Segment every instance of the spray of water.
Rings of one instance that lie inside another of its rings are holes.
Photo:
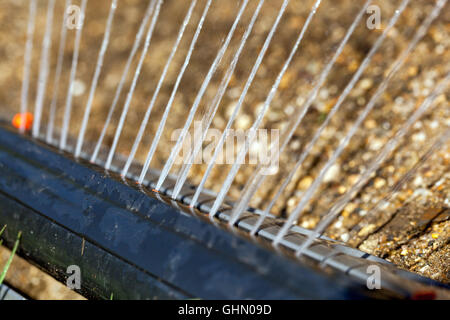
[[[49,0],[47,10],[47,16],[46,27],[42,46],[40,66],[39,77],[38,82],[34,116],[33,128],[32,133],[33,137],[38,137],[39,133],[42,114],[43,104],[45,96],[47,86],[47,82],[50,68],[50,61],[49,54],[51,47],[53,18],[54,14],[55,0]]]
[[[125,176],[134,158],[143,136],[149,120],[150,115],[156,102],[157,98],[170,66],[185,32],[187,26],[191,18],[194,9],[196,5],[197,1],[196,0],[191,2],[191,6],[189,7],[188,12],[183,22],[176,40],[165,66],[152,98],[148,107],[145,115],[138,132],[137,136],[135,140],[130,154],[124,168],[121,174]],[[197,41],[197,37],[193,40]],[[191,47],[193,51],[193,46],[191,46]]]
[[[133,60],[136,54],[144,36],[145,28],[153,12],[154,7],[156,3],[156,0],[152,0],[149,4],[146,10],[142,21],[137,33],[131,50],[118,85],[114,96],[113,101],[110,107],[104,124],[100,135],[95,146],[93,154],[91,156],[90,160],[93,164],[97,158],[107,130],[112,119],[113,114],[115,110],[121,94]]]
[[[419,41],[424,37],[430,25],[440,13],[448,0],[437,0],[436,5],[418,29],[407,47],[395,61],[386,76],[345,137],[306,192],[273,241],[273,245],[277,246],[306,207],[320,186],[328,170],[333,166],[387,87],[389,83],[402,66]],[[361,190],[373,174],[396,148],[416,121],[432,108],[434,101],[450,84],[450,72],[445,78],[410,117],[374,158],[355,184],[336,202],[297,252],[299,256],[321,235],[353,197]],[[121,115],[112,146],[109,152],[105,167],[109,170],[127,116],[145,58],[148,52],[163,0],[152,0],[145,14],[118,86],[104,126],[90,161],[95,161],[122,91],[133,60],[140,46],[148,23],[153,13],[153,18],[148,29],[143,49]],[[194,161],[201,149],[209,128],[225,94],[242,52],[263,6],[265,0],[260,0],[258,5],[215,95],[202,118],[202,130],[196,133],[194,146],[184,158],[184,164],[179,172],[172,198],[179,195]],[[325,129],[358,81],[389,32],[394,26],[410,0],[403,0],[383,32],[377,40],[342,93],[326,118],[302,152],[293,168],[251,232],[255,234],[296,172],[300,168]],[[269,93],[264,104],[250,130],[250,134],[246,139],[210,211],[210,218],[215,216],[223,202],[229,189],[237,174],[259,127],[277,92],[282,79],[292,61],[321,2],[316,0],[291,52]],[[155,188],[159,190],[170,172],[203,97],[227,50],[249,0],[244,0],[229,32],[207,74],[192,106],[182,132],[161,173]],[[337,50],[320,75],[305,104],[295,111],[283,133],[279,152],[269,152],[273,157],[284,150],[310,107],[317,97],[319,91],[371,1],[367,0],[342,40]],[[217,147],[193,199],[193,205],[197,202],[227,136],[227,132],[237,117],[289,2],[285,0],[256,60],[249,77],[224,131]],[[48,0],[46,27],[42,46],[39,75],[35,105],[35,119],[32,135],[38,137],[49,71],[52,30],[55,0]],[[142,183],[154,156],[180,84],[194,50],[212,1],[207,0],[206,4],[168,102],[149,151],[138,182]],[[134,159],[166,76],[192,16],[197,0],[192,1],[150,102],[122,174],[126,175]],[[112,0],[111,7],[90,90],[75,150],[77,158],[81,153],[94,97],[107,49],[118,0]],[[37,6],[37,0],[30,0],[21,101],[21,112],[27,112],[30,71]],[[59,145],[61,149],[66,149],[72,103],[73,86],[76,76],[83,22],[77,28],[62,129]],[[62,69],[66,36],[66,20],[71,0],[66,0],[58,54],[54,88],[46,139],[50,143],[53,136],[58,88]],[[234,225],[244,212],[253,196],[264,181],[263,167],[259,166],[245,187],[242,196],[233,208],[229,224]],[[373,214],[397,192],[404,183],[409,180],[423,162],[437,149],[450,138],[450,132],[448,128],[425,154],[419,162],[399,180],[391,190],[368,214]],[[81,0],[81,16],[83,20],[88,0]],[[23,121],[20,130],[25,130]]]
[[[361,19],[365,13],[367,8],[371,2],[370,0],[365,3],[344,37],[334,55],[322,72],[315,86],[311,92],[305,104],[298,115],[294,125],[298,125],[317,96],[320,89],[324,83],[336,61],[341,54],[350,37]],[[229,224],[234,225],[248,205],[251,199],[263,182],[265,177],[263,173],[263,169],[260,165],[245,187],[241,197],[234,207]],[[302,163],[302,157],[305,157],[309,153],[308,146],[295,167],[291,172],[288,178],[279,190],[279,194],[281,194],[291,178],[295,173],[297,169]],[[327,123],[340,106],[340,104],[332,109],[327,119],[318,131],[310,144],[311,148]],[[287,145],[287,135],[283,135],[284,139],[279,151],[274,149],[272,145],[269,154],[276,156],[283,152],[283,151]],[[274,199],[259,220],[255,227],[261,225],[265,218],[269,213],[276,199]],[[368,60],[373,56],[370,54],[365,58]],[[288,135],[292,135],[294,131],[290,131]],[[362,65],[367,65],[367,63]]]
[[[323,233],[323,232],[342,210],[368,181],[373,173],[379,168],[384,161],[398,145],[401,140],[406,134],[414,123],[430,108],[435,100],[444,90],[449,85],[450,77],[450,73],[448,73],[446,77],[434,91],[426,98],[422,104],[413,114],[402,127],[371,162],[368,167],[359,178],[349,191],[342,196],[319,223],[315,230],[308,237],[308,238],[297,251],[297,255],[299,256],[313,243],[315,239]]]
[[[56,113],[56,107],[58,96],[60,81],[62,70],[63,63],[64,53],[66,42],[67,30],[66,25],[68,10],[71,4],[71,0],[66,0],[65,5],[64,12],[61,29],[60,38],[60,42],[58,51],[58,55],[53,87],[53,93],[51,103],[50,105],[49,118],[46,135],[46,141],[48,144],[52,143],[53,139],[54,126]]]
[[[107,21],[106,28],[104,35],[95,70],[89,94],[88,101],[86,105],[80,131],[78,137],[75,150],[75,157],[79,157],[81,152],[84,140],[86,130],[88,123],[94,97],[103,65],[104,58],[110,41],[111,30],[114,17],[117,6],[118,0],[112,0],[110,10]]]
[[[23,76],[21,96],[21,113],[24,114],[28,111],[28,96],[30,77],[30,73],[31,61],[33,49],[33,38],[35,29],[35,25],[37,6],[37,0],[30,0],[29,5],[29,15],[27,31],[27,37],[25,50]],[[25,132],[25,121],[22,121],[20,128],[20,132],[23,133]]]
[[[435,17],[435,11],[434,9],[429,17],[434,17],[431,19],[426,19],[408,46],[396,60],[393,64],[391,69],[386,77],[380,85],[354,124],[333,154],[321,170],[318,176],[306,192],[301,200],[279,232],[274,240],[274,246],[278,245],[281,240],[287,232],[294,221],[296,221],[303,210],[309,202],[322,182],[325,175],[332,166],[336,163],[337,159],[344,150],[364,120],[373,108],[375,104],[387,87],[390,81],[404,63],[412,50],[423,36],[431,23]],[[396,12],[393,18],[395,23],[409,1],[404,1]],[[438,9],[437,14],[440,13]]]
[[[161,173],[155,189],[159,190],[167,177],[179,152],[185,137],[194,118],[196,112],[210,82],[228,47],[245,9],[248,4],[249,0],[244,0],[224,43],[220,49],[210,68],[208,73],[197,95],[193,105],[190,110],[188,117],[183,128],[180,133],[180,136],[172,150],[172,151]],[[144,177],[147,172],[142,172],[138,183],[142,183]]]
[[[179,74],[172,92],[157,130],[157,132],[147,155],[146,161],[142,171],[145,175],[148,170],[155,153],[158,145],[167,120],[171,109],[182,78],[190,61],[191,56],[198,38],[211,3],[209,0],[206,5],[201,19],[191,44],[191,46],[185,60],[185,62]],[[127,174],[126,173],[131,163],[130,158],[124,169],[123,174]]]
[[[70,75],[69,84],[65,107],[63,122],[60,140],[59,147],[62,151],[66,149],[68,133],[70,122],[72,105],[73,95],[73,87],[76,76],[78,63],[79,53],[82,31],[84,24],[85,13],[87,4],[87,0],[82,0],[81,7],[80,17],[81,21],[79,21],[76,31],[74,50],[72,61],[72,65]]]
[[[205,172],[199,185],[196,190],[196,192],[193,197],[192,205],[195,205],[214,166],[217,158],[222,148],[226,138],[226,135],[238,114],[240,109],[243,104],[246,95],[259,69],[274,35],[285,12],[290,0],[285,0],[282,5],[275,20],[262,48],[257,58],[250,74],[247,81],[241,94],[238,102],[216,147]]]
[[[289,56],[270,91],[268,96],[264,104],[255,121],[249,131],[249,136],[245,139],[244,147],[240,149],[236,161],[233,165],[214,203],[210,212],[210,218],[214,217],[223,202],[228,191],[248,151],[249,147],[252,143],[256,135],[256,130],[260,125],[278,90],[280,84],[296,53],[312,20],[316,13],[318,8],[321,4],[321,0],[317,0],[314,4],[311,11],[308,16],[296,42],[293,47]]]
[[[383,198],[375,205],[364,215],[364,219],[371,219],[377,216],[377,214],[382,207],[390,203],[390,201],[404,185],[414,177],[417,172],[436,151],[442,148],[445,143],[450,139],[450,129],[446,129],[438,138],[426,152],[413,167],[404,174],[395,184]]]
[[[202,124],[202,131],[197,133],[194,137],[195,145],[189,154],[187,154],[183,160],[183,165],[179,172],[175,187],[172,195],[172,199],[176,199],[180,192],[187,178],[190,169],[196,157],[200,151],[203,143],[206,139],[209,128],[222,100],[233,74],[242,52],[255,24],[265,0],[260,0],[244,35],[228,69],[222,80],[218,90],[214,98],[209,105],[207,111],[203,117],[201,122]]]
[[[119,139],[123,129],[123,126],[125,122],[138,80],[142,69],[143,64],[149,48],[156,23],[158,19],[161,7],[163,0],[158,0],[154,14],[147,33],[143,50],[141,54],[140,59],[133,78],[131,86],[128,93],[115,134],[112,146],[108,154],[107,160],[105,166],[106,169],[109,170],[116,150]]]

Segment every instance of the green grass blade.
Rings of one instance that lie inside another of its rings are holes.
[[[8,225],[4,225],[0,231],[0,237],[1,237],[5,230],[7,226]],[[0,239],[0,247],[3,243],[3,239]]]
[[[20,231],[15,242],[12,252],[1,274],[0,275],[0,284],[1,286],[3,282],[14,257],[19,245],[22,232]]]

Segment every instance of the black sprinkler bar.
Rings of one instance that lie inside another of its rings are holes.
[[[301,261],[284,252],[276,252],[262,239],[253,239],[238,230],[230,231],[219,221],[215,225],[208,221],[200,211],[193,212],[181,203],[172,206],[170,201],[161,201],[164,197],[147,189],[140,188],[132,181],[124,181],[119,176],[32,139],[0,126],[0,225],[8,225],[3,237],[7,245],[12,246],[18,232],[23,231],[18,254],[64,283],[69,275],[67,271],[69,266],[78,266],[81,271],[81,287],[78,291],[87,298],[108,299],[113,295],[115,299],[354,299],[378,297],[408,297],[402,288],[371,290],[347,274],[328,268],[321,268],[306,257]]]

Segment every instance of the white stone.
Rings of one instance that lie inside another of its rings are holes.
[[[324,177],[324,182],[327,183],[336,180],[340,172],[340,168],[339,164],[335,163],[337,164],[332,165],[327,172]]]
[[[72,85],[71,90],[72,95],[76,97],[79,96],[83,95],[86,89],[86,85],[80,80],[75,80]]]
[[[343,242],[347,242],[348,241],[350,236],[349,235],[348,233],[345,233],[340,236],[340,237]]]

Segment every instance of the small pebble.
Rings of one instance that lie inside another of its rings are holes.
[[[443,54],[445,51],[445,47],[442,45],[437,45],[435,49],[435,53],[439,55]]]
[[[439,124],[438,121],[431,121],[433,122],[429,123],[429,127],[432,129],[434,129],[438,128]]]
[[[326,183],[328,183],[336,180],[340,172],[340,166],[337,164],[335,164],[331,166],[325,175],[323,181]]]
[[[298,96],[296,100],[296,102],[297,106],[302,107],[305,102],[306,101],[304,97],[302,96]]]
[[[344,186],[339,186],[338,191],[340,194],[344,194],[346,192],[347,188]]]
[[[290,148],[294,151],[295,151],[299,150],[301,146],[301,142],[299,140],[295,140],[290,143]]]
[[[417,75],[418,71],[418,67],[414,66],[412,66],[408,68],[408,74],[409,76],[413,76]]]
[[[287,204],[289,207],[293,207],[296,203],[296,200],[294,198],[290,198],[287,202]]]
[[[425,79],[424,83],[425,87],[430,88],[432,88],[434,85],[434,81],[432,79],[428,78],[426,79]]]
[[[420,176],[418,176],[414,179],[413,184],[416,186],[422,186],[424,182],[423,178]]]
[[[383,179],[378,177],[378,178],[375,179],[374,183],[374,187],[377,189],[379,189],[386,185],[386,180]]]
[[[361,89],[362,89],[366,90],[372,87],[373,83],[373,80],[369,78],[366,78],[362,80],[361,81],[360,85]]]
[[[340,237],[343,242],[347,242],[349,240],[350,236],[348,233],[345,233],[340,236]]]
[[[370,119],[366,121],[365,122],[364,124],[367,129],[372,129],[376,128],[377,124],[375,120],[371,119]]]
[[[72,85],[71,91],[73,96],[75,96],[75,97],[83,95],[86,89],[86,86],[83,81],[79,80],[75,80]]]
[[[353,212],[357,207],[357,204],[352,202],[351,202],[347,204],[344,209],[349,212]]]
[[[282,79],[282,80],[279,86],[280,89],[285,89],[289,87],[292,83],[294,78],[294,73],[292,72],[286,72]]]
[[[374,138],[370,140],[370,143],[369,148],[374,151],[380,150],[383,146],[384,144],[383,140],[375,138]]]
[[[319,97],[324,100],[328,99],[329,95],[329,93],[327,89],[321,89],[319,93]]]
[[[250,116],[246,114],[242,114],[244,115],[239,116],[236,122],[237,128],[240,129],[248,129],[250,126],[252,121]]]
[[[234,111],[237,105],[237,101],[235,101],[231,103],[226,107],[226,109],[225,113],[228,118],[230,118]]]
[[[360,237],[364,237],[368,235],[376,229],[376,225],[372,224],[370,224],[365,226],[358,232],[358,236]]]
[[[412,138],[414,142],[424,142],[426,140],[426,136],[424,132],[421,132],[414,134]]]
[[[307,190],[305,189],[309,188],[314,180],[312,177],[308,176],[304,178],[299,182],[297,187],[302,190]]]
[[[294,113],[295,109],[296,108],[292,105],[288,105],[285,109],[284,111],[286,115],[292,115]]]

